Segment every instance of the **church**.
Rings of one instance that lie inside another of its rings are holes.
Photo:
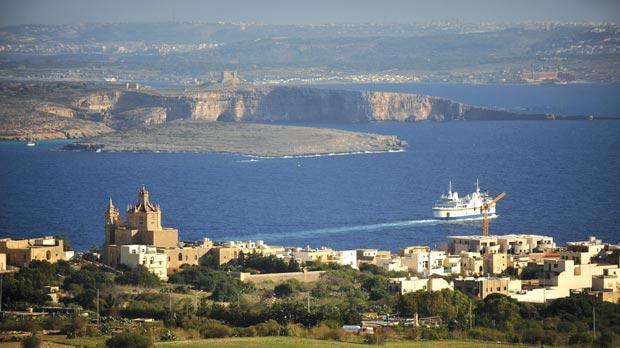
[[[162,226],[162,214],[161,207],[150,202],[148,190],[143,185],[138,194],[138,200],[135,205],[128,205],[126,212],[126,220],[124,223],[118,210],[110,199],[105,214],[105,240],[102,250],[102,259],[105,264],[114,267],[122,263],[121,259],[125,259],[121,254],[123,250],[135,250],[135,248],[121,248],[125,246],[142,246],[155,247],[146,250],[156,250],[158,254],[165,253],[167,262],[166,266],[168,273],[175,272],[184,264],[190,264],[197,265],[200,258],[212,248],[212,242],[206,238],[200,243],[189,243],[179,242],[179,233],[177,229]],[[143,265],[148,268],[149,264],[145,261]]]

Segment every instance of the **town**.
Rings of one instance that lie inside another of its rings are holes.
[[[503,328],[500,319],[485,319],[484,306],[488,301],[506,301],[520,312],[534,305],[552,306],[555,300],[578,297],[584,301],[618,306],[620,298],[620,245],[607,243],[592,236],[583,241],[569,242],[559,247],[550,236],[528,234],[452,236],[437,250],[417,245],[403,247],[398,253],[370,248],[351,250],[267,245],[264,241],[227,241],[216,243],[206,238],[200,241],[184,242],[179,240],[179,230],[162,225],[162,208],[151,201],[147,187],[139,189],[137,203],[128,206],[123,218],[111,198],[104,213],[104,243],[101,249],[81,253],[73,252],[64,238],[50,236],[28,239],[0,238],[0,268],[4,282],[1,304],[3,322],[23,323],[42,318],[66,315],[89,318],[89,323],[77,324],[69,331],[59,327],[55,332],[65,332],[68,338],[87,334],[84,328],[94,324],[97,331],[103,321],[108,327],[107,334],[119,329],[111,317],[131,319],[133,324],[162,321],[166,328],[195,328],[197,324],[189,324],[196,317],[215,319],[209,328],[201,327],[199,335],[169,331],[159,334],[158,339],[223,337],[234,335],[258,335],[242,331],[226,331],[228,326],[261,328],[261,315],[255,313],[262,302],[282,306],[283,316],[263,315],[275,329],[265,335],[298,334],[304,327],[310,337],[341,339],[347,335],[377,339],[379,332],[396,331],[409,327],[437,331],[446,326],[463,330],[492,321],[493,334],[475,331],[474,338],[513,341],[536,344],[579,344],[592,342],[598,336],[576,330],[565,338],[532,337],[506,338],[499,333]],[[433,307],[423,307],[425,294],[461,294],[469,308],[463,313],[449,313]],[[311,306],[325,306],[331,297],[350,291],[349,287],[359,288],[362,293],[353,295],[370,302],[366,305],[341,302],[340,314],[313,313]],[[108,290],[113,283],[134,287],[130,296],[121,298]],[[29,279],[41,286],[24,291],[21,276],[29,278],[38,269],[47,275]],[[417,331],[417,338],[439,337],[437,332]],[[307,303],[307,308],[288,308],[294,298],[301,304]],[[594,317],[576,318],[590,324],[595,331]],[[311,333],[318,324],[330,334]],[[159,287],[163,290],[150,294],[142,290]],[[240,318],[230,311],[249,311]],[[474,322],[471,304],[478,304]],[[610,333],[606,339],[618,339]]]

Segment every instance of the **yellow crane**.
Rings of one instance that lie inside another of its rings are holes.
[[[493,207],[495,204],[506,196],[506,192],[502,192],[499,194],[489,202],[485,204],[481,207],[481,211],[483,219],[483,223],[482,224],[483,228],[482,232],[483,236],[488,236],[489,234],[489,222],[488,213],[491,207]]]

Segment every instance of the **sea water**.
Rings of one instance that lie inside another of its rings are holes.
[[[491,121],[487,122],[389,123],[330,125],[342,129],[398,135],[410,144],[404,152],[282,158],[258,158],[229,154],[181,153],[106,153],[61,151],[62,142],[40,142],[33,148],[19,142],[0,142],[0,236],[65,235],[78,251],[98,246],[103,242],[103,216],[110,196],[122,213],[128,204],[136,202],[139,186],[148,186],[152,202],[162,204],[163,225],[178,228],[182,240],[195,240],[207,237],[217,241],[235,239],[263,239],[267,244],[294,246],[326,246],[343,249],[368,247],[395,250],[413,244],[437,246],[450,235],[480,234],[481,222],[475,219],[455,222],[438,221],[432,218],[431,206],[447,188],[449,180],[461,195],[472,192],[476,178],[491,195],[506,191],[508,196],[498,204],[497,215],[491,222],[491,233],[533,233],[553,236],[559,243],[586,239],[590,234],[614,243],[620,242],[620,121]]]

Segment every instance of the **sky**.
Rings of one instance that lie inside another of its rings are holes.
[[[405,23],[459,20],[465,22],[527,22],[531,21],[576,22],[620,22],[620,0],[408,0],[219,0],[56,0],[0,0],[0,26],[27,24],[70,24],[96,22],[160,22],[164,21],[233,22],[252,22],[270,24],[314,24],[337,23]]]

